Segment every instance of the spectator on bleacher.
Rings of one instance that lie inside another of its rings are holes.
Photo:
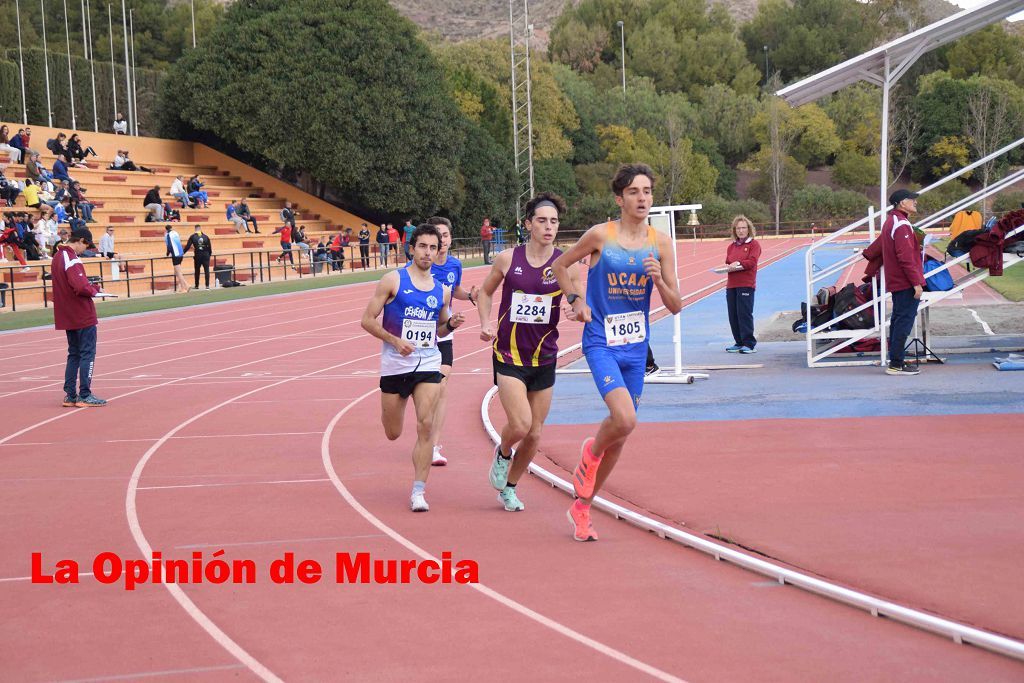
[[[301,260],[310,261],[310,246],[305,231],[306,230],[305,226],[292,227],[292,243],[297,244],[301,252]]]
[[[255,233],[259,234],[258,224],[256,220],[252,215],[244,197],[238,201],[239,203],[235,213],[247,223],[252,223]]]
[[[755,353],[756,339],[754,335],[754,319],[753,312],[758,262],[761,254],[761,246],[757,241],[755,227],[745,215],[737,215],[732,222],[732,231],[733,241],[728,244],[725,262],[728,269],[726,289],[728,318],[735,345],[726,348],[727,352],[747,354]]]
[[[59,224],[70,222],[71,215],[70,208],[70,196],[65,194],[53,208],[55,218]]]
[[[41,161],[40,154],[36,152],[32,152],[26,165],[26,172],[28,177],[39,183],[52,181],[53,177],[51,172],[47,170]]]
[[[76,133],[70,137],[67,148],[68,156],[74,161],[83,162],[89,155],[99,157],[91,145],[83,149],[80,136]]]
[[[35,223],[33,228],[33,232],[39,253],[43,259],[49,259],[48,247],[50,243],[49,238],[49,227],[46,218],[46,210],[41,208],[39,217]]]
[[[880,230],[882,243],[883,268],[886,288],[892,294],[892,311],[890,322],[889,362],[885,372],[891,375],[915,375],[919,373],[919,367],[905,362],[906,341],[914,325],[925,282],[923,271],[922,254],[909,216],[917,211],[916,201],[919,195],[904,189],[893,192],[889,199],[891,208]]]
[[[67,245],[70,232],[70,230],[66,228],[59,228],[57,234],[58,238],[52,246],[51,249],[51,255],[55,255],[59,247]]]
[[[86,200],[85,196],[86,190],[82,188],[79,181],[73,181],[68,191],[74,210],[75,216],[80,212],[83,219],[88,223],[94,223],[92,212],[93,207],[92,203]]]
[[[323,237],[321,236],[318,241],[313,253],[312,262],[313,260],[313,269],[315,273],[319,273],[322,271],[323,265],[330,260],[327,245],[324,241]]]
[[[16,182],[11,181],[4,176],[2,168],[0,170],[0,200],[7,206],[13,206],[18,195],[21,191]]]
[[[402,230],[403,232],[402,239],[404,246],[404,251],[407,262],[411,260],[411,237],[416,226],[413,225],[411,220],[406,220]]]
[[[332,271],[339,271],[343,270],[343,238],[340,232],[332,238],[328,248]]]
[[[226,219],[235,225],[236,234],[240,234],[243,230],[247,233],[251,232],[246,222],[242,217],[238,215],[237,210],[238,204],[236,200],[232,200],[228,205],[226,211]]]
[[[177,289],[187,293],[190,289],[183,275],[181,264],[184,256],[184,252],[180,238],[180,235],[169,225],[165,227],[165,234],[166,256],[170,257],[172,262],[174,273],[174,277]]]
[[[399,233],[390,222],[387,226],[387,233],[390,250],[394,260],[394,264],[398,266],[398,249],[400,238]]]
[[[491,225],[489,218],[484,218],[480,231],[480,235],[483,249],[483,257],[485,265],[489,265],[491,263],[490,254],[493,243],[493,228]]]
[[[10,158],[11,163],[17,163],[21,161],[22,157],[22,150],[10,144],[9,129],[5,124],[0,127],[0,152],[6,152]]]
[[[189,180],[187,186],[189,197],[194,200],[196,208],[200,208],[199,205],[202,204],[202,208],[209,208],[209,202],[208,193],[201,189],[206,185],[202,182],[197,174],[192,176]]]
[[[177,175],[172,183],[169,191],[170,195],[178,199],[181,202],[183,210],[191,207],[191,203],[183,181],[183,175]]]
[[[126,135],[127,133],[128,124],[122,113],[118,112],[112,126],[113,134]]]
[[[21,151],[21,160],[27,163],[31,151],[30,146],[31,130],[28,126],[20,129],[11,139],[9,143],[12,146]]]
[[[70,162],[70,158],[68,154],[66,141],[67,137],[65,133],[59,132],[56,137],[47,141],[46,146],[47,149],[58,158],[63,158],[66,162]]]
[[[24,188],[22,192],[27,207],[32,208],[39,208],[41,201],[39,195],[39,186],[34,183],[31,179],[26,179]]]
[[[130,159],[128,150],[119,150],[115,156],[110,168],[113,170],[117,170],[135,172],[147,172],[153,174],[155,171],[144,166],[137,165]]]
[[[70,183],[73,181],[69,174],[68,166],[63,158],[59,157],[54,161],[52,176],[54,180]]]
[[[275,260],[280,263],[285,257],[294,266],[294,261],[291,250],[291,239],[292,227],[286,223],[285,225],[275,230],[273,234],[280,234],[280,245],[283,253]]]
[[[100,239],[98,251],[99,255],[109,259],[116,258],[114,229],[112,226],[108,226]]]
[[[0,231],[0,253],[6,248],[10,249],[14,256],[22,267],[22,271],[27,272],[31,270],[27,265],[24,255],[21,248],[22,244],[22,239],[18,234],[17,224],[11,219],[3,223],[4,227]]]
[[[201,225],[197,224],[194,227],[194,232],[189,238],[184,249],[184,254],[193,249],[195,289],[198,289],[199,285],[200,269],[203,269],[205,274],[205,289],[210,289],[210,261],[212,253],[212,243],[209,237],[203,233]]]
[[[389,239],[386,224],[381,224],[375,237],[378,248],[380,263],[387,268],[389,247]]]
[[[358,234],[360,256],[363,269],[369,269],[369,250],[370,232],[366,223],[362,223],[361,228]]]
[[[280,217],[283,223],[288,224],[293,230],[296,226],[295,215],[290,201],[286,201],[285,204],[280,213]]]
[[[156,185],[145,195],[143,206],[151,213],[147,217],[147,222],[160,222],[164,221],[164,211],[163,202],[160,196],[160,186]]]

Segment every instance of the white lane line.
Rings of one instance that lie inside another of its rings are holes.
[[[219,666],[197,667],[143,672],[115,675],[106,675],[98,677],[75,679],[63,679],[54,683],[96,683],[108,681],[129,680],[169,676],[176,676],[239,669],[243,667],[239,663]]]
[[[325,478],[307,479],[283,480],[250,482],[236,482],[174,485],[156,486],[140,486],[137,490],[161,490],[172,489],[205,488],[262,485],[272,485],[325,482],[330,480]]]
[[[581,633],[514,600],[482,584],[466,584],[472,589],[508,608],[554,631],[618,662],[659,680],[677,683],[686,683],[682,679],[639,660]],[[344,408],[332,419],[324,433],[321,448],[324,467],[335,487],[348,504],[372,525],[414,554],[425,560],[440,561],[378,518],[360,504],[340,479],[331,461],[329,443],[330,437],[339,421],[355,406],[365,399],[378,393],[379,388],[368,392]]]
[[[137,508],[137,496],[139,481],[146,466],[158,449],[178,432],[207,415],[233,402],[261,391],[285,384],[292,380],[286,379],[253,389],[223,401],[194,415],[171,429],[145,452],[135,466],[127,487],[125,503],[126,517],[132,537],[144,557],[152,556],[153,549],[142,531]],[[261,679],[269,683],[284,683],[280,678],[237,643],[204,613],[178,585],[164,583],[164,587],[193,620],[216,642]],[[327,371],[380,356],[378,351],[371,354],[322,369]],[[263,361],[296,353],[292,351]]]
[[[994,336],[994,333],[988,323],[981,319],[977,312],[973,309],[969,308],[967,310],[971,313],[974,319],[981,325],[983,330],[987,335]]]
[[[384,534],[361,534],[357,535],[348,535],[286,539],[242,542],[214,544],[197,544],[176,546],[175,549],[186,549],[219,548],[245,546],[290,544],[295,543],[328,541],[362,539],[375,538],[385,538]],[[329,481],[327,478],[321,481]]]

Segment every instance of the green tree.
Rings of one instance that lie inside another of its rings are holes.
[[[869,21],[870,13],[866,6],[854,0],[796,0],[790,5],[784,0],[767,0],[760,3],[755,17],[741,28],[740,34],[746,46],[748,59],[760,68],[764,63],[764,46],[768,45],[768,54],[771,70],[780,72],[783,83],[814,74],[862,53],[872,45],[878,25]]]
[[[944,176],[967,165],[970,153],[970,140],[963,136],[944,136],[929,146],[926,156],[931,163],[931,174],[936,177]],[[966,179],[972,175],[970,171],[961,176]]]
[[[840,149],[841,141],[836,133],[835,125],[820,107],[812,103],[793,108],[783,105],[779,107],[778,113],[782,135],[791,141],[788,151],[798,162],[806,166],[818,166],[823,164]],[[770,144],[773,111],[776,106],[774,97],[766,97],[762,109],[755,116],[752,122],[755,137],[762,146]]]
[[[845,148],[864,154],[877,154],[880,148],[881,108],[881,97],[879,88],[869,84],[860,83],[844,88],[830,97],[823,103],[822,108],[835,125],[835,132],[841,139]]]
[[[282,169],[304,169],[313,177],[335,188],[344,202],[394,213],[428,215],[443,207],[459,206],[460,195],[473,196],[458,183],[467,135],[485,158],[460,174],[469,182],[483,181],[508,158],[495,146],[482,147],[446,88],[441,66],[417,36],[416,27],[381,0],[354,0],[343,5],[309,0],[280,3],[270,0],[252,0],[231,5],[209,39],[174,65],[164,96],[176,106],[166,108],[165,130],[208,134]],[[318,106],[307,106],[305,97],[316,96]]]
[[[832,179],[842,187],[859,192],[865,192],[872,186],[877,187],[880,179],[880,157],[865,155],[853,150],[844,150],[839,153],[833,168]]]
[[[1019,87],[1024,87],[1024,35],[1010,35],[1000,24],[994,24],[957,41],[948,48],[945,53],[950,75],[955,78],[964,79],[976,75],[984,75],[1014,82]]]
[[[697,110],[698,114],[696,123],[700,136],[716,141],[722,155],[728,163],[735,164],[744,159],[758,146],[752,123],[761,106],[753,95],[740,95],[724,84],[716,84],[704,89],[701,93],[701,105]]]

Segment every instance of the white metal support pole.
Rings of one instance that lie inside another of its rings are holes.
[[[66,40],[68,60],[69,86],[72,122],[71,129],[77,129],[76,113],[75,109],[72,64],[69,30],[69,20],[67,8],[67,0],[63,0]]]
[[[96,91],[94,47],[91,29],[91,7],[88,0],[85,1],[85,14],[88,18],[87,23],[88,57],[90,64],[90,69],[94,123],[94,131],[98,132],[98,112]]]
[[[111,66],[112,88],[112,114],[111,121],[116,120],[117,113],[116,74],[114,60],[114,50],[112,24],[112,11],[111,6],[108,2],[108,33],[110,41],[110,54]]]
[[[20,0],[16,0],[17,29],[19,58],[19,64],[21,91],[21,95],[23,114],[23,124],[28,125],[27,114],[26,93],[24,71],[24,64],[22,42],[20,23]]]
[[[126,93],[128,104],[128,128],[130,133],[133,129],[132,123],[134,118],[132,99],[132,94],[131,75],[129,63],[128,32],[126,1],[122,0],[122,17],[124,45],[125,70],[126,86]]]
[[[131,53],[132,85],[132,89],[131,93],[134,113],[134,135],[138,136],[138,120],[137,87],[137,74],[135,62],[134,36],[133,15],[133,8],[129,12],[129,22]]]
[[[529,23],[528,6],[528,0],[523,0],[524,16],[527,26],[525,53],[526,82],[527,132],[529,163],[529,189],[531,198],[535,193],[533,150],[532,111],[532,79],[530,61],[530,54],[531,50],[530,45],[533,33],[533,25]]]
[[[889,141],[890,93],[893,84],[891,80],[889,54],[886,53],[884,59],[884,70],[882,86],[882,114],[880,155],[881,159],[880,180],[880,206],[885,208],[888,204],[888,199]]]
[[[626,72],[625,59],[624,36],[624,22],[620,20],[616,23],[620,29],[621,60],[621,76],[623,95],[625,98],[626,94]]]
[[[52,109],[48,62],[48,53],[45,20],[46,13],[45,9],[44,0],[40,0],[42,21],[42,30],[44,61],[44,68],[46,84],[48,125],[51,128],[53,124],[52,117],[53,112]]]
[[[85,8],[85,0],[80,0],[81,6],[82,28],[83,48],[84,58],[88,60],[89,58],[89,44],[86,38],[87,34],[87,24]]]
[[[194,49],[197,43],[196,39],[195,16],[194,4],[194,0],[190,0],[191,10],[192,39],[193,47]]]

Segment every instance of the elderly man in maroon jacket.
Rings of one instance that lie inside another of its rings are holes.
[[[916,200],[919,195],[907,190],[897,190],[890,197],[891,210],[881,228],[882,254],[886,289],[892,294],[892,312],[890,322],[889,363],[885,373],[892,375],[916,375],[919,371],[918,366],[905,363],[906,342],[915,320],[925,281],[923,273],[923,258],[908,215],[916,213]]]
[[[91,394],[91,381],[95,362],[97,331],[97,317],[93,298],[101,291],[89,281],[79,257],[87,249],[95,249],[91,232],[86,229],[72,230],[67,243],[58,246],[53,257],[51,266],[55,329],[67,331],[68,353],[65,376],[63,407],[97,407],[105,405],[106,401]]]

